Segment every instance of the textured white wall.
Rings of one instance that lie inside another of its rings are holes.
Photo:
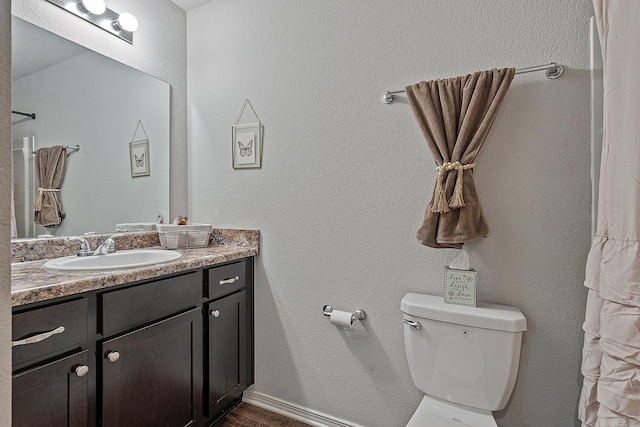
[[[11,42],[10,37],[2,36],[0,40],[0,150],[5,154],[0,156],[0,238],[5,244],[0,245],[0,425],[9,426],[11,422],[11,353],[10,340],[11,330],[10,307],[10,281],[11,277],[10,264],[10,236],[10,224],[11,154],[11,116],[10,112],[11,100]],[[0,34],[6,35],[11,33],[10,6],[10,0],[0,0]]]
[[[43,0],[13,0],[12,5],[12,13],[16,16],[95,51],[153,76],[170,84],[171,88],[170,153],[171,157],[170,174],[170,201],[172,217],[187,211],[187,147],[186,110],[186,16],[184,11],[169,0],[109,0],[106,6],[119,13],[127,11],[133,13],[138,19],[140,26],[133,36],[134,43],[131,45],[50,3]]]
[[[528,320],[517,384],[509,406],[497,415],[499,426],[576,426],[584,303],[583,271],[590,238],[588,19],[593,10],[587,0],[518,2],[507,0],[462,0],[347,2],[335,0],[217,0],[188,12],[189,182],[191,219],[226,227],[261,229],[263,247],[256,268],[256,390],[364,425],[376,427],[404,426],[422,397],[412,384],[405,358],[399,303],[406,292],[441,294],[443,267],[457,254],[451,250],[434,250],[418,245],[414,238],[435,181],[434,165],[408,106],[403,100],[388,106],[379,102],[383,92],[423,80],[450,77],[493,67],[523,67],[558,61],[567,71],[558,81],[547,80],[542,73],[517,75],[473,172],[491,231],[488,238],[467,245],[479,278],[479,300],[519,306]],[[260,171],[231,169],[230,128],[245,96],[250,98],[265,126],[264,165]],[[320,314],[324,303],[346,310],[365,309],[371,317],[352,331],[337,330]]]

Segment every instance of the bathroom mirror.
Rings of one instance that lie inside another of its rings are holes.
[[[154,223],[160,214],[167,220],[169,213],[169,143],[170,87],[167,83],[76,44],[13,16],[12,21],[12,110],[36,114],[35,120],[20,114],[12,114],[12,125],[15,215],[18,232],[17,237],[35,237],[46,234],[63,235],[76,235],[88,232],[116,232],[116,224],[131,223]],[[33,224],[33,200],[37,193],[33,150],[57,145],[80,147],[78,151],[68,150],[65,177],[59,194],[66,217],[57,228],[46,228]],[[149,175],[133,174],[130,142],[148,139],[146,158]],[[142,125],[136,131],[139,120]]]

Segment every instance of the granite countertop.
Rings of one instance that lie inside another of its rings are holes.
[[[247,257],[258,255],[259,251],[259,236],[247,242],[245,241],[234,244],[233,240],[226,241],[222,244],[210,244],[207,248],[178,250],[182,255],[181,259],[161,264],[125,269],[98,271],[62,271],[46,269],[43,266],[47,259],[12,263],[11,290],[12,306],[18,306],[81,293],[90,291],[101,290],[115,286],[182,272]]]

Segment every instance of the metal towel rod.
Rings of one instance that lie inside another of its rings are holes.
[[[564,71],[562,66],[554,62],[552,63],[518,69],[515,70],[515,74],[521,74],[539,71],[546,71],[545,74],[547,78],[552,79],[556,79],[560,77]],[[405,90],[399,90],[395,91],[386,91],[382,99],[383,103],[389,104],[393,102],[394,98],[393,94],[405,93]]]
[[[12,114],[22,115],[25,116],[30,117],[30,118],[35,120],[36,118],[36,113],[28,113],[12,110]]]
[[[67,150],[70,150],[70,152],[66,154],[68,155],[74,153],[72,152],[77,152],[80,150],[80,146],[78,145],[68,145],[66,146]],[[32,154],[36,154],[35,150]]]

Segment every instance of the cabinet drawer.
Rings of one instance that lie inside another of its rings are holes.
[[[84,342],[88,339],[87,330],[87,299],[80,299],[20,313],[12,315],[12,365],[19,365],[49,354],[54,354],[60,351]]]
[[[100,299],[102,311],[101,324],[101,330],[104,336],[120,331],[176,313],[186,308],[196,306],[200,300],[202,290],[202,276],[200,272],[193,272],[183,275],[164,279],[119,290],[104,293],[100,295]]]
[[[244,259],[230,264],[214,267],[207,270],[208,277],[205,295],[208,298],[218,297],[230,294],[246,286],[246,267],[247,263]]]

